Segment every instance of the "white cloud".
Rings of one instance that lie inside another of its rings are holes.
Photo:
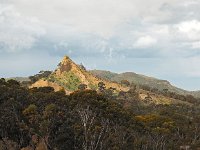
[[[52,1],[46,0],[31,0],[27,1],[21,0],[16,1],[12,0],[9,2],[16,5],[17,10],[25,15],[30,16],[37,16],[39,19],[51,24],[63,24],[73,26],[77,31],[84,32],[88,32],[100,35],[105,37],[110,37],[113,32],[115,27],[129,19],[136,13],[135,8],[136,10],[135,6],[131,0],[114,0],[116,1],[110,0],[100,0],[102,1],[94,0],[72,0],[74,1],[68,0],[50,0]]]
[[[133,46],[137,48],[145,48],[150,47],[156,44],[157,43],[157,39],[154,38],[148,35],[141,37],[135,42]]]
[[[162,10],[161,7],[166,4],[172,6],[181,0],[168,0],[167,3],[162,0],[152,0],[150,1],[142,0],[84,0],[28,0],[30,1],[24,0],[7,0],[7,2],[15,5],[17,10],[26,16],[35,16],[41,20],[47,23],[52,24],[63,24],[68,26],[72,26],[78,31],[83,32],[87,32],[100,35],[105,38],[109,38],[115,33],[117,28],[121,25],[136,19],[140,19],[147,22],[151,21],[156,22],[160,22],[164,21],[170,17],[171,17],[171,12]]]
[[[183,37],[184,35],[186,36],[191,40],[199,40],[200,38],[200,21],[194,20],[190,20],[192,21],[185,21],[180,23],[176,25],[175,26],[182,35],[183,33]]]
[[[198,5],[198,3],[199,5],[198,0],[189,0],[191,1],[187,1],[181,4],[186,7],[193,5]]]
[[[10,5],[0,5],[0,45],[4,50],[9,51],[18,51],[24,49],[28,49],[32,47],[39,37],[45,33],[44,29],[40,26],[39,21],[35,18],[28,17],[30,18],[24,17],[23,16],[15,10],[14,6]]]

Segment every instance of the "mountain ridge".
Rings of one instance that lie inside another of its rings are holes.
[[[117,95],[120,93],[130,93],[133,89],[138,95],[138,99],[143,103],[153,103],[157,105],[162,104],[166,105],[175,104],[182,103],[180,104],[192,105],[198,102],[199,100],[192,97],[189,95],[194,94],[171,85],[169,81],[165,80],[161,80],[143,75],[138,74],[131,72],[127,72],[119,74],[108,71],[96,70],[86,70],[84,66],[79,65],[74,62],[66,55],[59,64],[55,71],[51,72],[45,76],[41,74],[41,78],[32,84],[29,88],[40,87],[53,87],[55,91],[64,90],[67,95],[68,95],[78,90],[80,90],[80,86],[84,84],[84,88],[95,90],[101,92],[100,88],[99,83],[101,83],[105,85],[104,89],[111,89]],[[129,80],[129,85],[121,83],[122,80]]]
[[[170,83],[169,81],[155,78],[156,77],[150,77],[145,75],[139,74],[133,72],[129,72],[117,73],[109,71],[101,70],[90,70],[90,72],[96,76],[97,76],[104,79],[108,79],[112,81],[119,82],[122,80],[129,80],[127,81],[132,82],[135,84],[142,86],[148,86],[152,88],[156,88],[160,90],[168,89],[169,91],[184,95],[192,95],[196,97],[200,97],[200,91],[191,91],[185,90],[181,88],[175,86]]]
[[[107,88],[112,87],[116,88],[119,91],[126,91],[129,89],[120,85],[121,80],[128,80],[131,84],[132,82],[135,84],[141,86],[147,86],[151,88],[152,89],[157,89],[161,91],[166,90],[182,95],[191,95],[197,98],[200,98],[200,91],[188,91],[177,87],[171,84],[169,81],[155,78],[156,77],[151,77],[133,72],[129,72],[117,73],[109,71],[101,70],[86,70],[84,66],[77,65],[76,63],[71,60],[68,56],[65,56],[62,60],[58,65],[58,66],[48,77],[44,78],[42,78],[31,85],[30,88],[35,87],[40,87],[51,86],[57,91],[64,89],[65,89],[66,93],[69,93],[78,89],[78,85],[81,84],[85,84],[91,89],[97,89],[97,87],[99,82],[104,82]],[[25,81],[29,81],[29,79],[27,78],[22,78],[16,77],[12,79],[17,80],[21,82],[24,80]]]

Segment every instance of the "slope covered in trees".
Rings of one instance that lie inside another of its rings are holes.
[[[27,89],[21,86],[17,81],[0,79],[0,149],[5,150],[12,149],[16,150],[24,148],[31,150],[37,149],[52,150],[64,150],[68,149],[87,150],[97,150],[101,149],[120,150],[138,149],[145,150],[178,149],[181,147],[189,146],[193,149],[200,147],[200,118],[199,106],[191,106],[182,104],[170,105],[155,105],[152,103],[147,105],[139,100],[137,89],[132,88],[127,92],[121,92],[117,95],[110,89],[106,89],[104,85],[101,83],[98,91],[81,88],[67,96],[63,90],[55,92],[52,87],[44,87]]]
[[[0,79],[0,150],[64,150],[68,149],[81,150],[127,150],[131,149],[146,150],[177,149],[189,147],[192,149],[196,149],[200,147],[200,100],[190,95],[179,94],[175,91],[169,88],[160,89],[158,85],[151,86],[155,79],[143,76],[136,75],[136,78],[132,78],[132,73],[118,75],[114,73],[101,71],[97,71],[97,74],[88,72],[84,66],[75,64],[71,59],[66,56],[61,62],[55,71],[42,71],[35,75],[30,77],[30,81],[18,82],[14,80],[10,80]],[[158,80],[156,84],[170,86],[167,81]],[[149,84],[138,84],[143,80]],[[117,82],[112,82],[115,78]]]

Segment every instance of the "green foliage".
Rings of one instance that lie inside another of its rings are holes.
[[[56,106],[55,104],[48,104],[45,108],[44,112],[43,113],[44,117],[48,118],[49,117],[55,114],[56,112],[57,107]]]
[[[85,84],[80,84],[78,87],[79,90],[85,90],[87,87],[87,85]]]
[[[54,82],[70,91],[73,91],[78,90],[78,87],[81,83],[80,79],[72,72],[71,71],[67,72],[64,72],[62,77],[58,77],[52,74],[52,76],[51,74],[47,80],[52,81],[50,82]]]
[[[98,85],[98,90],[102,92],[106,89],[106,87],[104,83],[103,82],[99,82]]]
[[[30,82],[33,83],[43,78],[48,78],[49,75],[51,75],[52,71],[40,71],[39,73],[33,76],[31,76],[28,78],[32,81]]]
[[[125,86],[130,86],[130,82],[127,80],[121,80],[121,82],[120,83]]]
[[[170,149],[178,149],[185,144],[190,145],[192,149],[197,149],[200,144],[200,111],[198,106],[190,106],[182,104],[170,105],[139,105],[140,101],[136,101],[136,91],[132,90],[126,93],[121,93],[119,97],[109,96],[110,92],[107,91],[107,96],[94,90],[79,90],[67,95],[62,91],[56,92],[52,91],[51,88],[29,89],[25,89],[19,85],[8,82],[0,78],[0,144],[4,142],[3,146],[9,148],[5,143],[15,143],[18,149],[28,146],[38,148],[38,143],[32,140],[36,136],[39,141],[43,141],[47,149],[56,149],[60,150],[71,149],[111,149],[147,149],[151,150]],[[133,104],[127,109],[128,102]]]
[[[54,88],[50,87],[37,87],[39,88],[35,87],[31,89],[32,92],[36,92],[49,93],[54,92]]]
[[[37,106],[33,104],[30,104],[23,112],[24,115],[35,114],[37,113]]]
[[[95,90],[97,90],[98,86],[94,84],[89,83],[89,85],[88,85],[90,89]]]
[[[19,86],[20,84],[18,81],[11,79],[6,82],[11,86]]]

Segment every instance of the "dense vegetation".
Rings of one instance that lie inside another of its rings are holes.
[[[70,91],[74,91],[78,89],[79,84],[81,84],[81,82],[79,78],[71,71],[68,72],[64,72],[63,75],[64,76],[58,77],[53,74],[49,75],[46,79],[49,81],[54,82],[61,86]]]
[[[150,86],[144,85],[139,86],[140,88],[145,90],[151,92],[158,94],[161,94],[167,97],[183,101],[184,102],[192,103],[193,104],[197,106],[200,106],[200,98],[197,98],[192,95],[188,94],[190,95],[182,95],[175,92],[172,92],[167,89],[160,90],[156,88],[151,88]]]
[[[165,150],[182,148],[189,146],[193,149],[200,147],[200,111],[198,106],[193,106],[181,104],[177,105],[144,105],[139,99],[138,94],[133,86],[128,92],[120,92],[117,96],[114,89],[105,89],[104,83],[99,83],[99,91],[85,89],[84,85],[78,86],[78,90],[67,96],[64,91],[55,92],[51,87],[37,88],[28,89],[21,86],[17,81],[0,79],[0,150],[17,150],[25,147],[30,150],[38,149],[43,150],[67,150],[65,149],[76,150],[127,150],[131,149],[146,150]],[[124,80],[122,84],[127,84]]]

